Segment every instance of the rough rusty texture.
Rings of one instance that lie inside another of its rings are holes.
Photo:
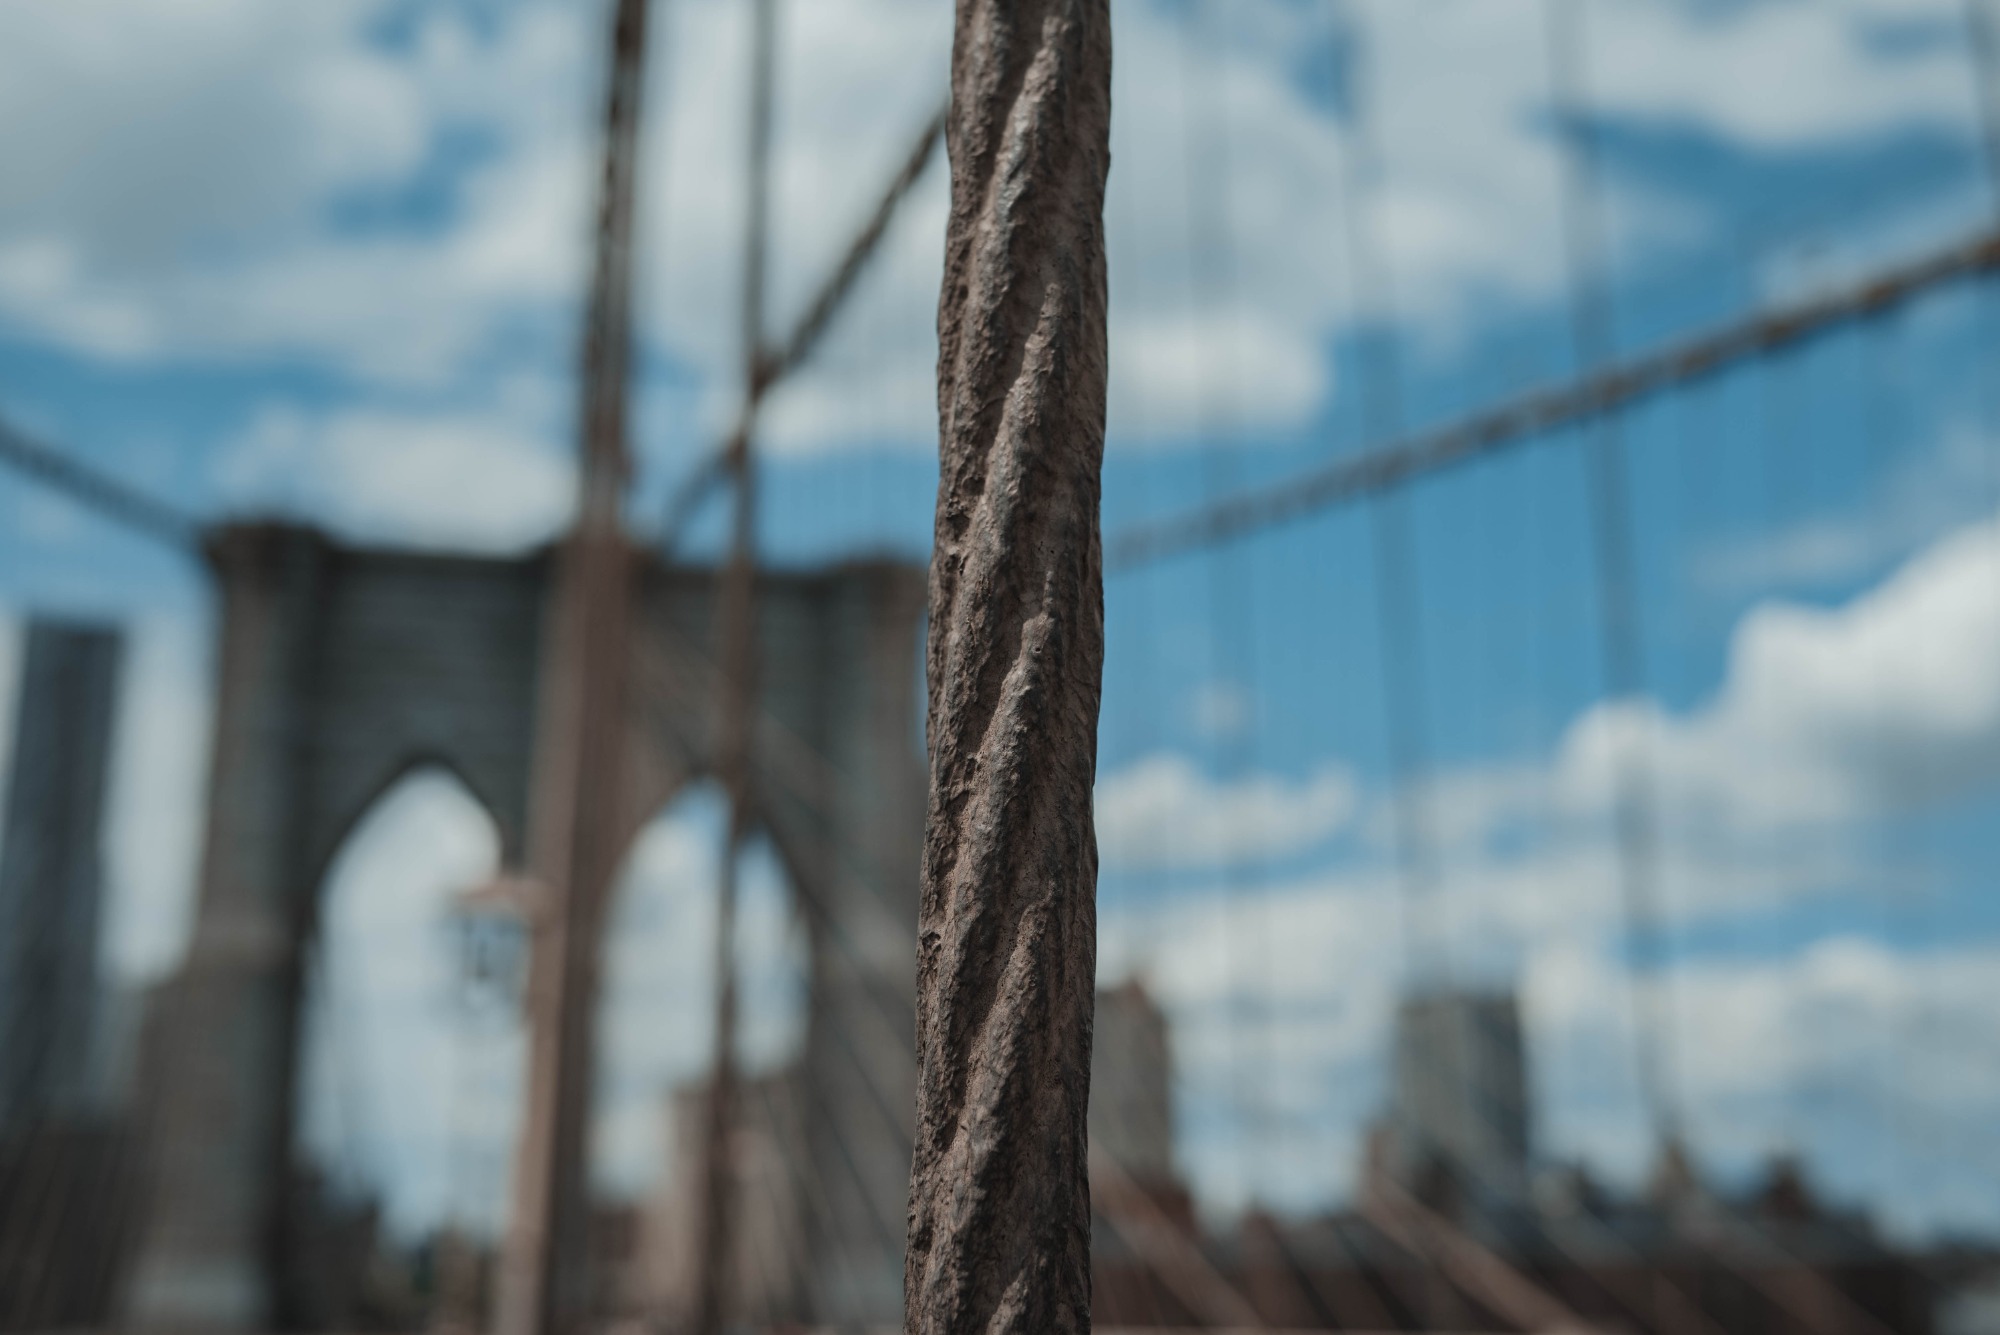
[[[948,147],[952,166],[952,203],[940,316],[941,475],[931,579],[928,658],[930,791],[922,880],[918,966],[918,1100],[905,1283],[905,1330],[913,1334],[1088,1331],[1090,1282],[1086,1126],[1095,958],[1096,852],[1091,810],[1103,643],[1099,500],[1106,385],[1106,291],[1102,215],[1109,156],[1110,21],[1108,0],[958,0]]]

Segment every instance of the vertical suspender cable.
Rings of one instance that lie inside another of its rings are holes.
[[[1435,911],[1438,876],[1429,810],[1427,708],[1414,545],[1406,499],[1399,488],[1374,497],[1368,507],[1377,613],[1404,936],[1405,993],[1413,994],[1432,981],[1448,988],[1452,974],[1447,934],[1439,930],[1426,941],[1425,908]],[[1362,333],[1361,427],[1364,450],[1400,438],[1404,427],[1404,385],[1396,319],[1397,303],[1391,267],[1378,253],[1370,216],[1380,159],[1374,135],[1370,52],[1365,45],[1363,0],[1334,0],[1334,12],[1344,35],[1359,47],[1348,62],[1348,117],[1341,156],[1342,218],[1358,332]],[[1420,1291],[1431,1325],[1448,1324],[1458,1299],[1429,1247],[1415,1253],[1427,1272]],[[1423,1145],[1420,1153],[1443,1160],[1443,1146]],[[1460,1069],[1442,1073],[1451,1082],[1466,1074]]]
[[[1394,489],[1374,499],[1371,512],[1386,703],[1388,711],[1409,972],[1413,991],[1428,982],[1450,990],[1453,974],[1449,935],[1438,922],[1434,940],[1425,941],[1421,910],[1427,900],[1435,910],[1440,878],[1428,789],[1427,698],[1415,546],[1404,496]],[[1344,155],[1343,204],[1352,280],[1362,318],[1373,325],[1363,377],[1363,435],[1371,444],[1400,438],[1405,426],[1405,392],[1397,329],[1392,267],[1377,251],[1368,213],[1379,162],[1371,118],[1365,60],[1356,59],[1351,101],[1351,140]],[[1451,1147],[1433,1144],[1420,1149],[1480,1193],[1496,1186],[1478,1164],[1453,1157]],[[1455,1284],[1438,1271],[1434,1247],[1423,1247],[1418,1258],[1432,1268],[1426,1297],[1436,1305],[1433,1322],[1450,1319]],[[1466,1068],[1455,1045],[1447,1045],[1444,1078],[1465,1087],[1479,1076]],[[1364,0],[1335,0],[1351,34],[1357,30],[1353,12]],[[1436,1223],[1421,1213],[1411,1219],[1419,1237],[1427,1235]],[[1490,1088],[1471,1091],[1483,1103],[1493,1097]]]
[[[1221,337],[1220,393],[1197,381],[1197,435],[1206,462],[1204,489],[1216,500],[1232,491],[1235,479],[1234,401],[1236,343],[1233,326],[1236,288],[1228,213],[1230,167],[1226,108],[1215,108],[1205,136],[1196,93],[1201,83],[1196,66],[1200,4],[1188,8],[1181,49],[1181,81],[1189,235],[1190,305],[1199,329],[1204,305],[1215,308],[1214,323]],[[1217,723],[1226,778],[1240,778],[1255,745],[1257,717],[1252,582],[1243,578],[1239,552],[1215,552],[1209,558],[1210,621],[1219,686],[1231,676],[1241,675],[1245,717],[1232,720],[1226,700],[1219,697]],[[1241,993],[1258,970],[1241,970],[1237,913],[1243,908],[1241,855],[1229,847],[1231,831],[1223,830],[1220,853],[1226,882],[1221,938],[1225,962],[1224,1011],[1233,1105],[1246,1151],[1241,1161],[1246,1187],[1256,1177],[1249,1147],[1268,1145],[1264,1091],[1254,1091],[1242,1042],[1244,1014]]]
[[[1438,879],[1427,792],[1428,762],[1427,711],[1414,544],[1406,502],[1398,489],[1372,498],[1369,507],[1396,839],[1402,889],[1406,968],[1411,986],[1434,970],[1444,982],[1450,978],[1449,953],[1442,934],[1427,943],[1423,910],[1436,894]],[[1363,448],[1375,448],[1400,438],[1404,428],[1403,375],[1395,325],[1397,304],[1392,273],[1377,251],[1369,215],[1379,163],[1372,125],[1366,51],[1350,61],[1348,134],[1342,155],[1342,211],[1346,246],[1364,357],[1361,391]],[[1357,3],[1335,0],[1335,14],[1351,36],[1362,32]]]
[[[1984,168],[1993,209],[2000,215],[2000,30],[1992,6],[1992,0],[1964,0],[1971,69]]]
[[[1671,1006],[1660,948],[1657,896],[1657,819],[1654,780],[1644,739],[1635,735],[1617,740],[1613,795],[1615,834],[1628,953],[1635,1050],[1642,1098],[1658,1147],[1677,1146],[1681,1135],[1670,1048]],[[1563,233],[1571,296],[1572,333],[1579,372],[1586,375],[1609,359],[1615,342],[1594,131],[1585,105],[1583,12],[1576,0],[1544,0],[1554,110],[1563,162]],[[1595,553],[1603,656],[1611,699],[1636,704],[1644,689],[1643,652],[1623,441],[1617,417],[1607,412],[1596,417],[1584,454]]]
[[[1886,475],[1893,457],[1889,396],[1897,384],[1899,322],[1887,317],[1862,325],[1856,347],[1858,363],[1854,382],[1862,396],[1863,476],[1873,479]],[[1878,1118],[1886,1142],[1885,1157],[1893,1168],[1893,1179],[1909,1179],[1921,1158],[1910,1151],[1909,1055],[1914,1045],[1907,1030],[1907,1017],[1892,1010],[1884,1024]],[[1896,892],[1899,872],[1874,896],[1881,919],[1879,930],[1883,939],[1892,940],[1907,927],[1897,911],[1907,914],[1908,899]],[[1874,864],[1883,869],[1894,865],[1888,805],[1877,796],[1867,829]],[[1886,771],[1894,738],[1879,716],[1863,734],[1863,744],[1874,752],[1874,763]],[[1870,654],[1870,691],[1877,699],[1885,696],[1880,650]]]
[[[737,1075],[735,1058],[738,1000],[735,953],[735,929],[740,858],[749,832],[755,677],[755,554],[756,476],[752,451],[755,406],[769,365],[764,348],[763,314],[767,256],[775,44],[775,0],[752,0],[751,71],[741,328],[746,410],[728,447],[725,463],[733,488],[732,534],[720,592],[718,630],[721,665],[717,764],[730,807],[719,872],[714,960],[716,995],[711,1079],[705,1132],[704,1187],[695,1324],[696,1335],[715,1335],[722,1329],[734,1225],[734,1184],[730,1161]]]
[[[1164,676],[1159,657],[1163,644],[1158,575],[1150,571],[1125,585],[1130,591],[1120,602],[1131,609],[1130,669],[1137,683],[1132,693],[1136,701],[1136,717],[1132,735],[1132,754],[1146,760],[1161,752]],[[1114,148],[1114,166],[1108,182],[1106,215],[1111,250],[1128,258],[1109,267],[1110,302],[1117,304],[1124,262],[1136,265],[1140,248],[1136,198],[1128,175],[1121,177],[1116,170],[1117,153]],[[1129,934],[1136,976],[1143,976],[1153,964],[1160,939],[1159,924],[1142,908],[1135,916]],[[1127,400],[1131,408],[1120,415],[1134,441],[1147,442],[1159,428],[1149,409],[1149,396],[1140,393]],[[1134,468],[1142,514],[1158,513],[1156,476],[1152,468]]]

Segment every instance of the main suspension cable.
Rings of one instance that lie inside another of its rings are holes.
[[[0,419],[0,463],[65,495],[102,516],[184,553],[200,551],[202,524],[195,516],[73,456],[29,435],[4,419]]]

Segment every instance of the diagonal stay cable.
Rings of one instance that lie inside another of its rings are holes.
[[[809,360],[877,253],[890,225],[904,200],[922,178],[942,136],[946,108],[941,106],[927,122],[864,226],[855,235],[841,261],[818,290],[803,315],[782,343],[761,350],[747,382],[737,422],[720,446],[703,460],[668,500],[657,546],[665,553],[677,548],[681,535],[712,493],[728,479],[729,445],[744,431],[766,394]]]
[[[760,393],[794,371],[810,357],[876,253],[900,205],[923,176],[942,135],[947,108],[941,105],[927,122],[867,222],[855,236],[841,262],[816,295],[786,342],[767,352],[761,370]]]
[[[1988,231],[1820,296],[1761,313],[1554,387],[1538,390],[1366,454],[1315,467],[1187,513],[1134,526],[1106,543],[1105,570],[1115,574],[1246,536],[1529,441],[1561,427],[1585,422],[1659,393],[1714,376],[1737,363],[1802,344],[1847,323],[1881,316],[1936,287],[2000,270],[2000,231]]]
[[[1231,1329],[1262,1329],[1265,1325],[1253,1303],[1206,1255],[1106,1150],[1093,1148],[1088,1159],[1095,1207],[1177,1300],[1209,1326]]]
[[[202,524],[193,515],[28,434],[0,418],[0,463],[61,493],[112,520],[183,551],[198,551]],[[941,137],[945,110],[941,108],[931,116],[868,219],[784,343],[763,352],[749,391],[755,401],[809,359],[876,254],[900,205],[922,177]],[[663,530],[670,543],[725,474],[725,449],[704,462],[671,503]]]
[[[195,517],[113,475],[29,435],[4,419],[0,419],[0,463],[64,494],[109,519],[185,552],[199,550],[201,525]]]
[[[1375,1197],[1364,1204],[1363,1215],[1398,1246],[1439,1266],[1460,1289],[1521,1330],[1583,1332],[1598,1328],[1584,1319],[1556,1293],[1452,1221],[1435,1212],[1386,1178],[1374,1184]]]

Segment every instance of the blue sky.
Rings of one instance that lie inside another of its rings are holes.
[[[1968,287],[1625,415],[1646,697],[1606,706],[1580,439],[1566,434],[1411,491],[1439,888],[1422,913],[1426,969],[1521,986],[1534,1038],[1542,1149],[1630,1180],[1644,1168],[1605,803],[1608,755],[1637,735],[1657,773],[1681,1094],[1696,1154],[1736,1179],[1775,1149],[1803,1150],[1836,1190],[1917,1229],[2000,1225],[1999,912],[1987,882],[2000,724],[2000,550],[1993,296]],[[289,512],[364,539],[511,551],[555,532],[568,507],[571,385],[596,98],[598,7],[531,0],[96,1],[0,11],[0,413],[206,516]],[[1110,201],[1113,373],[1106,530],[1358,448],[1364,331],[1388,329],[1403,354],[1408,421],[1428,424],[1572,370],[1557,149],[1539,0],[1120,0]],[[1367,513],[1353,509],[1110,581],[1100,814],[1106,980],[1141,970],[1176,1018],[1183,1165],[1211,1205],[1320,1206],[1349,1188],[1403,964]],[[1617,345],[1634,350],[1961,237],[1991,217],[1961,0],[1584,0],[1587,87],[1601,149]],[[198,573],[11,477],[0,477],[0,607],[84,610],[128,620],[136,634],[114,801],[111,969],[138,978],[172,966],[193,873],[211,611]],[[648,525],[731,411],[746,8],[739,0],[673,0],[657,25],[644,194],[634,525]],[[933,323],[945,196],[934,169],[816,363],[771,402],[763,546],[774,562],[926,549],[933,482]],[[950,9],[940,0],[789,0],[782,47],[773,321],[795,312],[942,93]],[[437,904],[492,854],[476,811],[429,779],[381,811],[334,877],[329,991],[345,1032],[447,1032]],[[632,899],[659,896],[658,988],[616,1013],[675,1017],[617,1060],[602,1172],[635,1191],[658,1169],[658,1087],[699,1069],[704,1026],[697,904],[708,880],[690,853],[636,852]],[[436,1217],[451,1192],[409,1170],[451,1135],[502,1145],[505,1126],[453,1132],[442,1092],[426,1114],[323,1117],[313,1135],[395,1189],[406,1221]],[[1346,263],[1343,166],[1363,107],[1374,149],[1364,210],[1382,270],[1359,284]],[[341,958],[413,950],[401,986],[353,984]],[[367,1046],[380,1086],[432,1067],[415,1041]],[[674,849],[708,828],[698,802],[648,837]],[[784,931],[759,936],[759,969],[783,974]],[[504,1034],[476,1079],[506,1085]],[[766,1056],[784,1046],[778,995]]]

